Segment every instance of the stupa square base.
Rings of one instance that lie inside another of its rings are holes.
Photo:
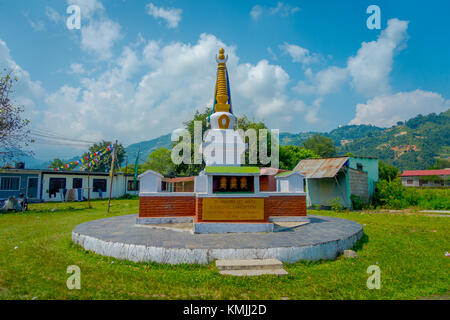
[[[200,234],[223,233],[246,233],[269,232],[273,232],[274,228],[274,223],[235,223],[217,222],[219,223],[211,222],[206,222],[204,223],[194,223],[194,233]]]

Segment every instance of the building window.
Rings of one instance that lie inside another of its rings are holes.
[[[0,190],[18,191],[20,188],[20,178],[18,177],[2,177],[1,180],[0,186]]]
[[[128,186],[127,190],[130,191],[138,191],[139,189],[139,181],[140,180],[136,181],[136,190],[134,187],[134,180],[128,180]]]
[[[413,180],[412,179],[408,179],[407,182],[408,185],[412,185],[413,184]]]
[[[72,188],[74,189],[78,189],[82,188],[82,178],[73,178]]]
[[[50,198],[53,194],[56,198],[56,192],[57,194],[60,190],[61,189],[65,189],[66,187],[66,178],[50,178],[49,181],[49,192]]]
[[[357,163],[357,170],[358,170],[362,171],[363,169],[363,165],[361,163]]]
[[[102,192],[106,192],[107,179],[93,179],[93,190],[94,192],[98,192],[98,190],[101,190]]]

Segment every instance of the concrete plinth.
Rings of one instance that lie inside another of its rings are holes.
[[[188,232],[179,232],[157,228],[137,226],[136,221],[137,215],[125,215],[86,222],[77,226],[72,233],[72,241],[86,249],[102,255],[139,262],[153,262],[173,264],[184,263],[206,264],[218,259],[266,259],[273,258],[285,262],[293,262],[305,260],[334,259],[345,250],[353,247],[363,234],[363,229],[361,225],[353,221],[325,216],[308,216],[310,223],[300,227],[278,232],[205,234],[192,234]]]
[[[212,223],[194,223],[194,233],[200,234],[228,233],[244,233],[267,232],[273,232],[274,228],[273,223]]]

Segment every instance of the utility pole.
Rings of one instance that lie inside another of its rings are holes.
[[[116,154],[117,146],[118,142],[116,139],[115,143],[112,157],[110,175],[110,187],[109,194],[108,207],[107,212],[109,213],[110,210],[110,206],[112,189],[114,174],[114,169]]]
[[[90,175],[91,167],[89,163],[88,164],[88,208],[91,208],[90,199]]]
[[[127,175],[128,171],[127,173],[128,169],[127,171],[128,160],[128,156],[126,156],[126,163],[124,177],[124,179],[125,183],[124,181],[125,187],[124,185],[125,189],[123,190],[125,190],[125,194],[127,194]]]

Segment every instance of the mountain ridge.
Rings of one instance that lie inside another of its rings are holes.
[[[397,166],[400,170],[411,169],[425,169],[434,164],[436,158],[450,158],[450,109],[439,114],[432,113],[424,116],[421,114],[404,122],[400,122],[389,128],[383,128],[371,125],[349,125],[341,126],[328,132],[302,132],[296,133],[280,132],[280,144],[301,146],[304,140],[317,133],[331,138],[334,142],[337,154],[341,156],[351,152],[356,156],[366,156],[375,157],[385,162]],[[145,162],[151,152],[162,147],[170,149],[172,144],[170,133],[156,138],[135,143],[125,147],[128,164],[134,163],[140,146],[139,164]],[[48,167],[50,161],[42,161],[40,166]],[[33,158],[31,162],[37,168],[38,159]],[[26,163],[27,167],[33,168],[33,165]]]

